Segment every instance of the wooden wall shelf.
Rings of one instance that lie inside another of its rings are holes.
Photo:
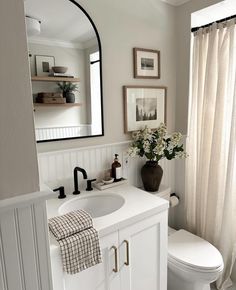
[[[80,80],[79,78],[75,78],[61,77],[56,77],[44,76],[46,77],[42,76],[32,76],[31,79],[33,81],[50,82],[64,82],[62,81],[69,82],[79,82]]]
[[[55,103],[51,104],[45,103],[34,103],[34,107],[45,107],[49,106],[60,107],[77,107],[83,105],[80,103],[69,103],[59,104]]]

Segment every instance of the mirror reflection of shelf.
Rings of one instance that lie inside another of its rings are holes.
[[[33,16],[37,19],[43,19],[43,32],[47,39],[42,39],[42,35],[36,35],[32,38],[28,37],[28,49],[32,57],[29,58],[31,75],[30,80],[32,87],[32,106],[32,110],[34,110],[36,137],[36,141],[41,142],[52,141],[60,139],[80,138],[98,136],[103,136],[103,122],[102,79],[101,42],[97,30],[93,21],[82,7],[74,1],[63,1],[58,9],[58,0],[42,1],[28,0],[25,6],[25,13]],[[75,99],[76,103],[48,104],[50,98],[62,97],[58,95],[47,96],[42,94],[41,100],[38,93],[58,93],[62,91],[56,84],[64,82],[68,84],[79,85],[75,92]],[[53,72],[52,66],[66,66],[69,70],[59,73]],[[83,46],[79,45],[86,37],[86,42]],[[35,103],[43,101],[44,97],[47,103]],[[74,40],[67,36],[73,34]],[[71,124],[75,125],[75,128],[71,128]],[[57,7],[57,9],[51,9],[51,7]],[[89,124],[84,126],[80,124]],[[73,20],[71,15],[74,15]]]
[[[65,104],[57,103],[50,103],[52,104],[46,103],[34,103],[34,107],[44,107],[48,106],[63,107],[73,107],[80,106],[83,104],[79,103],[63,103]]]
[[[32,76],[31,79],[33,81],[51,82],[64,82],[62,81],[69,82],[80,82],[80,79],[78,78],[62,77],[56,77],[44,76],[46,77],[42,76]]]

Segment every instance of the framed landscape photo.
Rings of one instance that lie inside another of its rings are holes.
[[[158,86],[123,86],[124,98],[124,110],[125,116],[124,121],[125,129],[124,127],[125,133],[133,131],[139,130],[147,126],[152,129],[156,128],[162,123],[166,123],[166,100],[167,88]]]
[[[54,56],[39,55],[35,55],[35,61],[36,75],[39,76],[48,76],[50,74],[51,70],[52,67],[55,66],[55,60]]]
[[[156,50],[147,49],[139,48],[135,48],[133,49],[134,67],[134,78],[159,79],[160,77],[160,51]]]

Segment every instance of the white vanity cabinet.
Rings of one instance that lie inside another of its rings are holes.
[[[102,263],[87,269],[74,275],[69,275],[63,272],[59,246],[56,241],[50,243],[53,283],[53,290],[167,290],[167,272],[168,204],[166,200],[154,196],[129,185],[125,185],[113,189],[113,193],[103,191],[102,196],[100,192],[95,192],[91,195],[105,199],[105,195],[114,196],[120,195],[125,201],[121,208],[108,215],[101,216],[94,219],[94,226],[98,231],[100,239],[100,244],[102,252]],[[58,206],[64,201],[60,201],[48,203],[50,217],[55,216],[58,212]],[[82,197],[87,197],[88,193],[85,193]],[[70,200],[74,200],[72,196]]]
[[[118,232],[115,232],[100,239],[100,245],[102,252],[102,263],[87,269],[77,274],[70,275],[63,273],[62,268],[61,259],[56,259],[57,255],[54,257],[51,256],[52,269],[53,283],[53,290],[120,290],[120,281],[119,272],[114,272],[113,269],[118,268],[118,258],[117,261],[117,267],[115,264],[115,256],[118,255],[118,249],[119,245],[118,236]]]
[[[167,212],[163,212],[162,214],[156,215],[123,229],[119,231],[119,240],[120,244],[119,248],[120,256],[120,265],[119,269],[120,275],[121,286],[120,290],[167,290]]]
[[[141,221],[132,224],[100,239],[100,243],[102,251],[103,262],[100,264],[74,275],[70,275],[64,274],[64,281],[61,285],[60,290],[146,290],[167,290],[167,210],[157,215],[152,216]],[[59,290],[58,285],[58,278],[53,275],[54,286],[54,290]]]

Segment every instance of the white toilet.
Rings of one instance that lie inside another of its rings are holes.
[[[214,282],[219,276],[222,271],[224,266],[222,257],[219,251],[211,244],[203,239],[184,230],[180,230],[176,231],[170,228],[169,227],[168,250],[168,290],[210,290],[210,283]],[[158,196],[169,200],[170,194],[170,188],[162,186],[156,194]]]

